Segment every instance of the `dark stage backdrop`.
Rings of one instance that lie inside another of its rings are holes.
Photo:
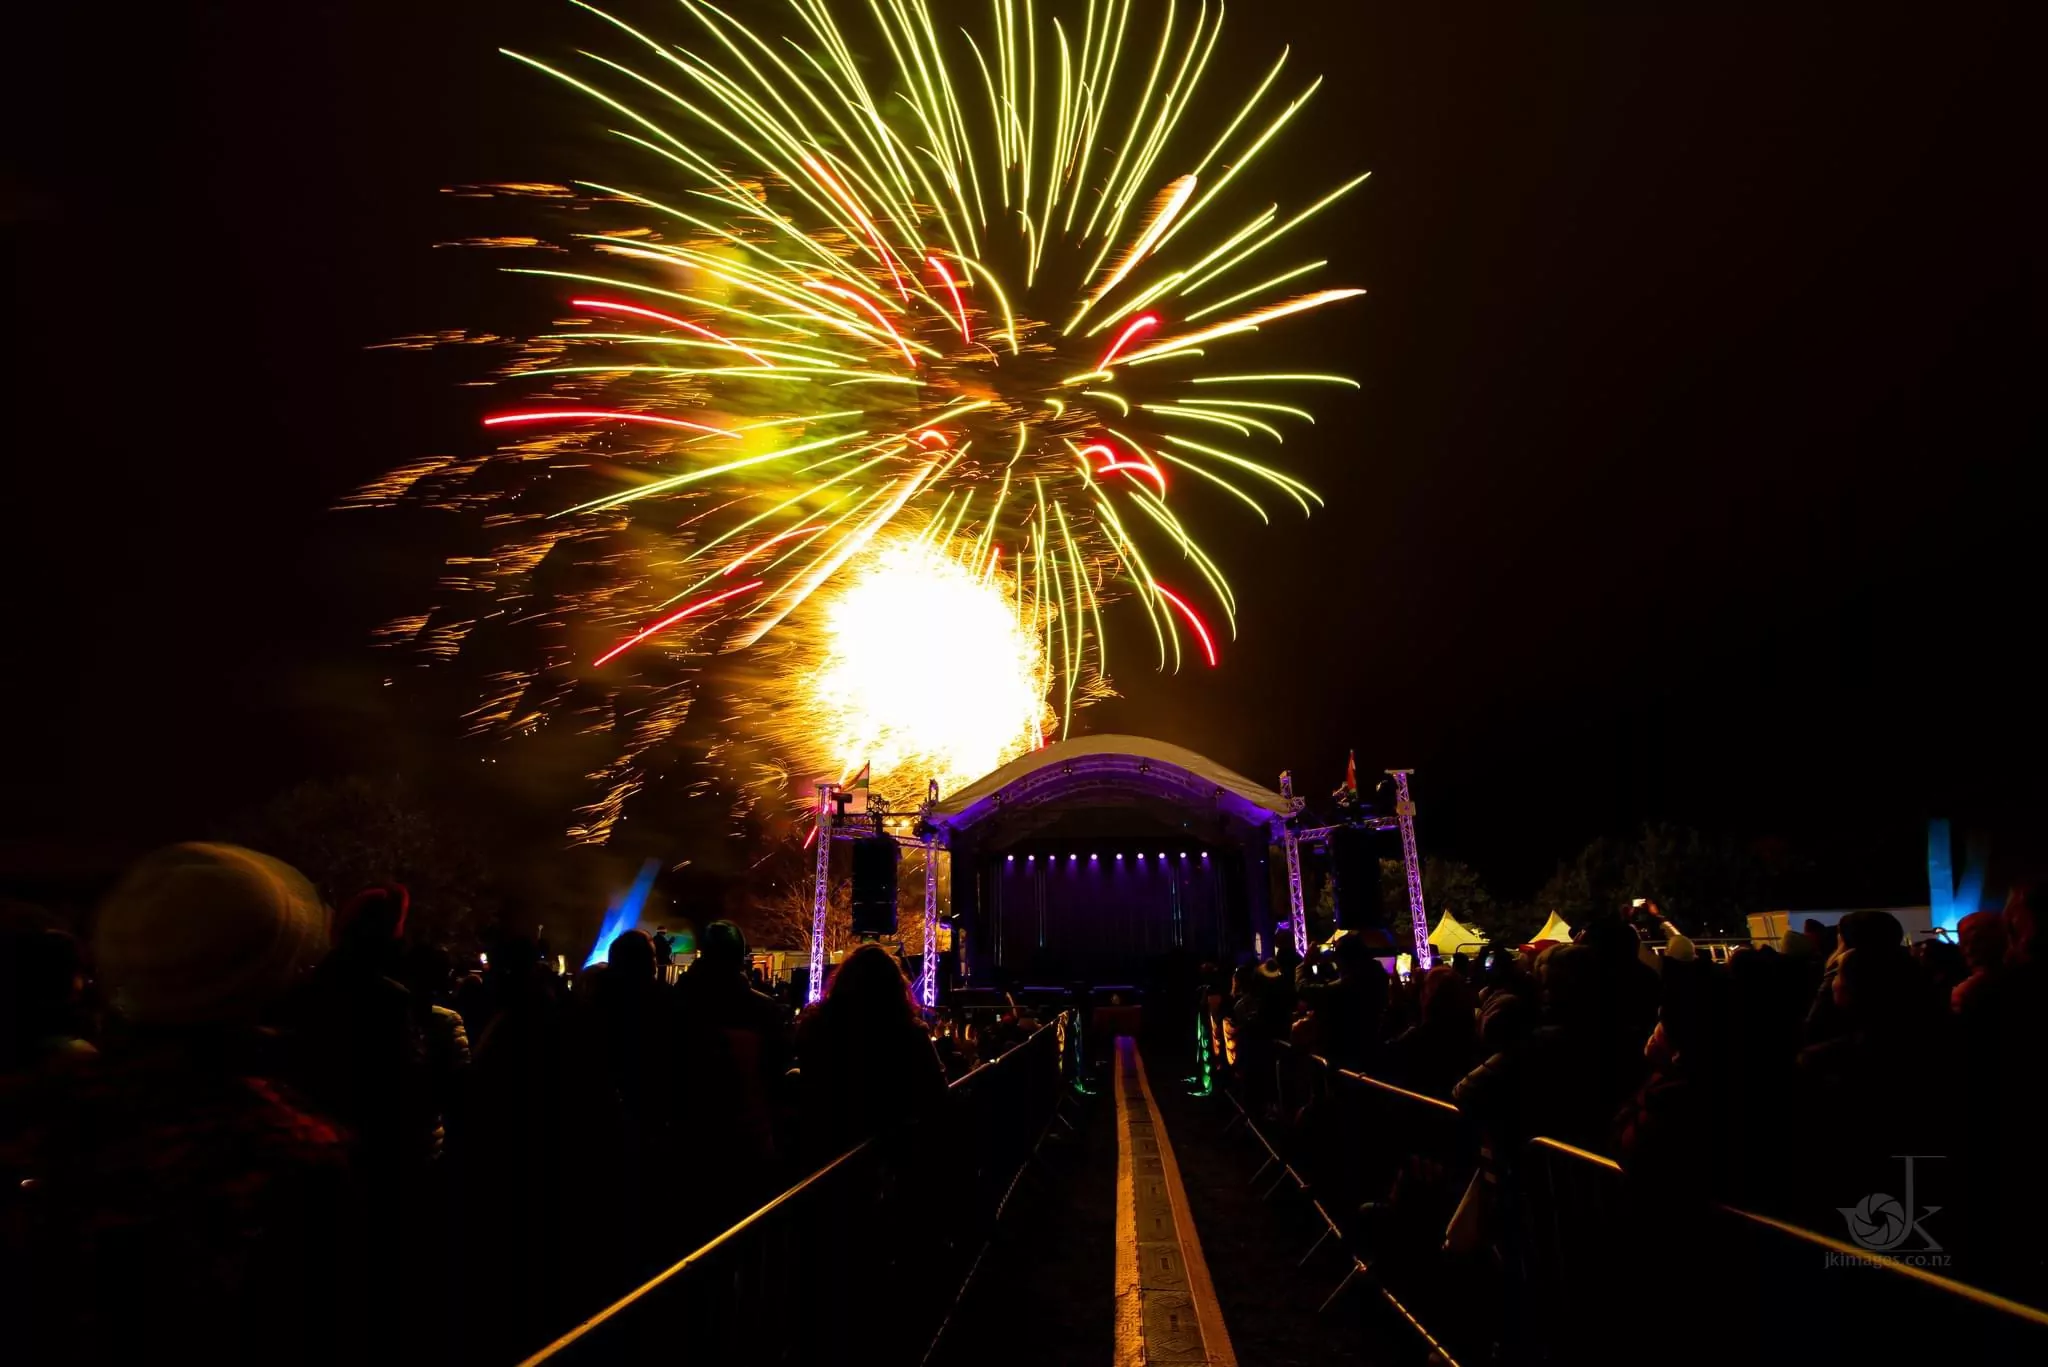
[[[1010,982],[1116,981],[1143,982],[1148,963],[1176,949],[1199,959],[1222,955],[1230,860],[1199,849],[1155,842],[1065,843],[1049,848],[1021,847],[993,861],[989,921],[1000,968]]]

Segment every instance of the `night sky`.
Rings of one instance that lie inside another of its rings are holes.
[[[1326,792],[1354,746],[1362,768],[1415,766],[1425,849],[1472,860],[1506,896],[1524,895],[1590,837],[1654,818],[1788,840],[1822,864],[1841,903],[1925,900],[1922,821],[1943,812],[1992,831],[2003,858],[2038,854],[2042,747],[2041,508],[2022,465],[2040,457],[2038,112],[2020,67],[2041,36],[2019,6],[1435,5],[1274,1],[1233,6],[1229,29],[1260,57],[1289,39],[1331,80],[1289,153],[1305,175],[1375,172],[1318,243],[1369,296],[1302,328],[1294,343],[1363,380],[1285,454],[1330,501],[1326,515],[1227,544],[1244,627],[1219,671],[1155,677],[1131,651],[1116,673],[1124,698],[1084,714],[1088,730],[1157,734],[1270,783],[1283,765]],[[13,22],[4,213],[11,291],[6,812],[0,878],[101,863],[209,824],[302,777],[476,762],[435,730],[385,707],[367,629],[423,597],[435,550],[326,508],[362,479],[414,455],[473,446],[484,390],[458,388],[464,360],[368,348],[391,337],[476,322],[480,275],[434,242],[488,228],[438,192],[456,183],[587,176],[596,118],[496,54],[499,44],[549,52],[602,39],[564,0],[165,4],[38,7]]]

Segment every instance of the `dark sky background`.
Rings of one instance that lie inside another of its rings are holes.
[[[2021,64],[2042,36],[2021,5],[1430,5],[1272,0],[1233,6],[1230,30],[1256,56],[1290,40],[1331,80],[1291,153],[1303,173],[1375,172],[1325,238],[1367,299],[1306,329],[1365,386],[1287,451],[1331,502],[1313,523],[1235,538],[1226,560],[1246,611],[1222,670],[1156,678],[1128,657],[1088,729],[1146,732],[1189,745],[1268,783],[1287,764],[1325,792],[1354,746],[1362,767],[1414,765],[1425,848],[1472,860],[1504,895],[1525,895],[1586,839],[1655,818],[1787,840],[1819,864],[1832,903],[1925,900],[1923,819],[1944,812],[1991,831],[2006,861],[2033,857],[2042,809],[2040,401],[2038,110]],[[39,6],[13,21],[4,212],[14,341],[7,429],[7,750],[0,878],[88,868],[210,823],[304,776],[473,763],[413,718],[384,713],[367,628],[420,598],[433,551],[325,509],[359,480],[410,456],[474,443],[478,395],[445,360],[366,348],[395,335],[472,323],[473,277],[432,243],[453,235],[443,185],[583,174],[596,125],[494,52],[500,44],[557,52],[598,35],[559,0]]]

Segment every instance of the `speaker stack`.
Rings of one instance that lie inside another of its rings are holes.
[[[1385,916],[1382,904],[1379,865],[1374,832],[1356,827],[1341,827],[1330,834],[1329,845],[1338,925],[1346,931],[1385,926]]]
[[[877,938],[893,935],[897,927],[897,881],[899,850],[895,839],[887,837],[868,837],[853,841],[853,867],[851,929],[855,938]]]

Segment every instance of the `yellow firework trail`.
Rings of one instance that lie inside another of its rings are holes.
[[[985,9],[919,0],[790,0],[785,25],[753,27],[709,0],[680,0],[684,31],[654,33],[580,0],[594,31],[586,52],[506,55],[585,98],[635,170],[574,186],[497,186],[577,219],[562,241],[500,234],[470,240],[548,256],[513,268],[524,290],[547,290],[554,320],[519,346],[485,424],[506,443],[488,456],[414,463],[364,488],[351,504],[421,503],[472,515],[494,548],[453,556],[442,608],[394,621],[378,638],[442,659],[474,651],[492,657],[476,727],[529,731],[559,717],[623,739],[575,833],[602,840],[703,687],[703,658],[721,651],[826,653],[831,677],[864,681],[827,704],[815,678],[755,680],[722,721],[773,742],[784,770],[825,772],[871,760],[906,786],[957,779],[1072,726],[1075,710],[1108,691],[1107,606],[1136,597],[1163,667],[1219,658],[1203,603],[1232,636],[1238,610],[1221,561],[1190,525],[1225,515],[1269,519],[1268,494],[1307,510],[1320,501],[1307,484],[1254,453],[1309,417],[1305,396],[1345,377],[1273,364],[1284,322],[1362,291],[1307,283],[1327,262],[1275,259],[1303,226],[1365,180],[1314,176],[1311,156],[1274,175],[1265,158],[1304,122],[1321,79],[1288,76],[1289,52],[1256,64],[1217,59],[1224,7],[1208,0],[989,0]],[[947,618],[1012,622],[1019,640],[991,651],[992,676],[955,678]],[[943,702],[896,720],[875,706],[877,660]],[[871,654],[852,650],[852,623],[881,639]]]

